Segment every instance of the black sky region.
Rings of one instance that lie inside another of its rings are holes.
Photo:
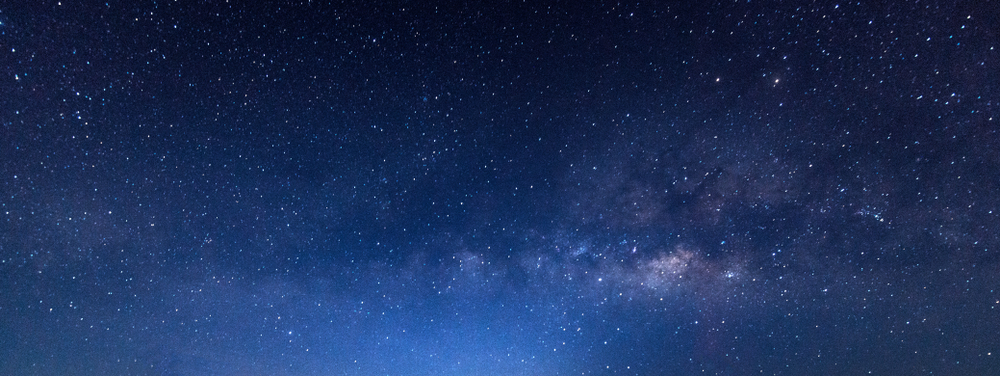
[[[1000,137],[997,132],[1000,100],[1000,8],[992,1],[806,1],[634,2],[538,1],[458,2],[183,1],[81,2],[66,0],[0,3],[0,375],[987,375],[1000,373]]]

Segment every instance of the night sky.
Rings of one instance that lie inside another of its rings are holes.
[[[1000,372],[1000,11],[991,1],[758,2],[754,1],[605,3],[512,1],[489,3],[180,1],[77,2],[66,0],[0,4],[0,374],[11,375],[988,375]]]

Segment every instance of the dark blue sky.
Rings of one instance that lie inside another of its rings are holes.
[[[1000,30],[991,2],[849,3],[770,2],[652,3],[505,2],[490,4],[403,2],[280,2],[268,4],[201,2],[74,3],[44,1],[0,7],[0,374],[297,375],[612,375],[992,374],[999,371],[1000,171],[997,134]]]

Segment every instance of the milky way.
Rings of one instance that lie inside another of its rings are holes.
[[[997,24],[989,3],[814,4],[726,2],[700,4],[450,3],[291,2],[258,5],[208,2],[74,4],[54,1],[0,6],[0,354],[0,375],[609,375],[996,374],[999,369],[1000,179]]]

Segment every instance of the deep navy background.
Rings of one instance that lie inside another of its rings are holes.
[[[143,1],[116,3],[42,1],[0,6],[0,374],[296,375],[817,374],[991,374],[1000,372],[1000,238],[1000,154],[997,134],[1000,74],[997,5],[991,2],[779,2],[652,3],[506,2],[492,3]]]

